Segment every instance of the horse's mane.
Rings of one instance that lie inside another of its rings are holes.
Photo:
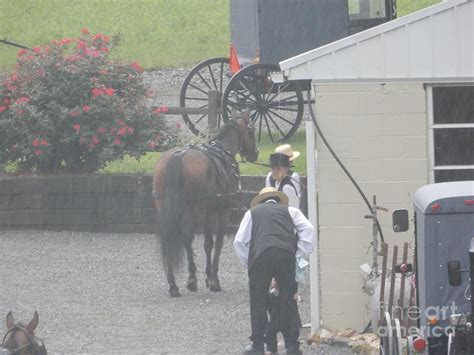
[[[232,129],[231,125],[235,123],[235,120],[231,120],[221,127],[219,131],[211,141],[214,140],[222,140],[228,133],[230,129]]]

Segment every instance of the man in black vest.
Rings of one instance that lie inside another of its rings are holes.
[[[294,298],[297,285],[295,279],[295,265],[296,257],[311,253],[313,249],[314,229],[310,222],[306,219],[299,209],[287,205],[288,201],[288,196],[272,187],[265,187],[251,202],[251,209],[245,213],[234,241],[234,246],[239,259],[248,266],[251,323],[252,333],[251,337],[252,345],[246,348],[245,354],[264,354],[265,333],[268,322],[268,290],[273,277],[279,285],[279,298],[280,327],[288,354],[301,354],[299,347],[299,320],[297,304]]]

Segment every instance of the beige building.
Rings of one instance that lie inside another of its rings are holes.
[[[412,212],[411,197],[418,188],[429,183],[454,180],[474,180],[474,4],[472,0],[448,0],[439,4],[289,59],[279,64],[287,80],[312,80],[316,120],[333,149],[371,201],[376,194],[378,204],[389,209],[407,208]],[[367,324],[367,305],[369,298],[362,290],[363,282],[360,272],[360,265],[366,263],[372,264],[372,252],[369,248],[372,240],[372,221],[363,217],[370,213],[363,200],[318,135],[315,147],[311,141],[312,126],[308,124],[308,182],[311,200],[310,217],[319,227],[319,248],[311,260],[312,327],[314,331],[321,323],[325,328],[336,329],[351,327],[360,330]],[[391,246],[413,240],[413,230],[396,235],[392,232],[391,212],[378,212],[385,240]]]

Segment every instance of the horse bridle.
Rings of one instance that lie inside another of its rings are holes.
[[[244,131],[241,130],[241,128],[237,122],[233,120],[229,120],[231,121],[228,121],[229,126],[237,131],[239,136],[240,142],[239,141],[240,148],[239,152],[242,157],[246,155],[247,151],[246,150],[244,151],[243,137]],[[246,123],[246,125],[245,129],[249,131],[253,134],[253,132],[255,129],[252,123]]]
[[[22,324],[19,323],[9,329],[8,330],[3,338],[2,343],[0,350],[1,350],[0,355],[5,353],[9,355],[13,355],[17,354],[22,350],[30,346],[34,347],[34,354],[39,355],[47,355],[47,351],[42,340],[36,337],[29,332]],[[4,348],[5,342],[7,340],[8,336],[13,334],[18,331],[23,332],[26,336],[28,340],[28,343],[11,350]]]

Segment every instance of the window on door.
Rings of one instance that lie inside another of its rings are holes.
[[[465,180],[474,180],[474,86],[442,86],[442,87],[431,87],[432,111],[432,115],[430,115],[430,125],[429,129],[432,173],[431,178],[432,182],[460,181]]]

